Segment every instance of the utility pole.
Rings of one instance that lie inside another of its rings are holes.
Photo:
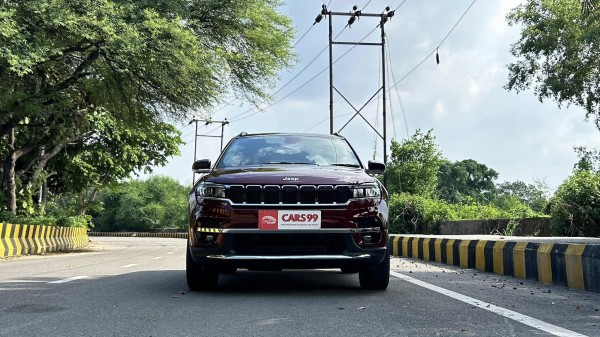
[[[393,17],[395,13],[388,5],[383,13],[362,13],[357,6],[353,6],[353,10],[349,13],[343,12],[335,12],[328,10],[327,5],[322,5],[322,9],[315,20],[315,24],[320,22],[326,15],[329,20],[329,30],[328,34],[329,38],[329,76],[330,82],[329,89],[330,99],[329,103],[330,121],[330,134],[334,134],[334,91],[338,93],[355,112],[355,113],[337,133],[341,132],[356,116],[360,116],[376,133],[383,141],[383,147],[384,163],[387,164],[387,135],[386,112],[386,100],[387,96],[385,71],[385,23]],[[381,46],[381,53],[382,85],[360,109],[356,109],[344,95],[334,86],[333,77],[333,45],[376,46]],[[381,42],[372,43],[374,42],[333,41],[333,26],[332,24],[333,16],[349,16],[347,26],[351,27],[359,17],[370,17],[379,18],[379,23],[377,27],[380,27],[381,33]],[[382,95],[383,132],[381,134],[361,113],[365,106],[371,102],[381,91]],[[384,186],[387,186],[387,179],[384,175]]]
[[[224,127],[229,124],[229,120],[228,122],[226,118],[222,121],[214,121],[210,119],[193,119],[187,124],[189,125],[195,122],[195,133],[194,156],[194,162],[198,158],[196,157],[197,151],[197,140],[199,137],[216,138],[220,138],[220,150],[223,150]],[[221,136],[202,134],[198,134],[198,122],[203,122],[205,127],[213,123],[221,124]]]
[[[210,119],[197,119],[193,118],[188,124],[189,125],[195,123],[194,151],[194,163],[197,159],[197,146],[199,137],[214,138],[220,138],[220,151],[224,150],[223,149],[224,126],[229,124],[226,118],[222,121],[214,121]],[[205,134],[198,134],[198,123],[200,122],[204,123],[204,126],[207,126],[213,123],[221,124],[221,132],[220,136],[211,135]],[[192,181],[195,181],[195,173],[194,173]]]

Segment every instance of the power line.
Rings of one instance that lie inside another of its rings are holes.
[[[401,112],[403,116],[406,134],[407,136],[407,140],[410,136],[409,135],[406,114],[403,103],[401,98],[400,93],[397,87],[395,87],[395,91],[397,99],[398,99]],[[393,70],[391,51],[391,47],[389,45],[389,41],[390,40],[386,39],[386,43],[388,47],[387,49],[389,64],[390,71],[391,75],[391,79],[395,82],[395,74]],[[394,132],[395,134],[395,129]]]
[[[236,122],[253,116],[269,108],[285,99],[295,93],[302,88],[311,82],[330,68],[326,67],[307,81],[280,99],[271,104],[264,108],[254,111],[254,113],[242,117],[240,116],[247,114],[255,109],[250,109],[241,114],[235,116],[230,119],[231,122]],[[333,64],[337,63],[340,59],[346,56],[350,52],[357,46],[353,46],[334,61]],[[372,34],[379,27],[376,27],[359,41],[362,42]],[[338,37],[343,30],[337,35]]]
[[[395,9],[394,11],[396,11],[408,0],[403,0]]]
[[[274,96],[280,92],[286,87],[290,84],[311,65],[327,50],[328,46],[326,45],[310,62],[306,65],[292,78],[285,83],[285,84],[271,95]],[[254,114],[259,113],[255,109],[251,108],[235,116],[231,117],[231,121],[238,121],[254,115]],[[346,25],[336,36],[336,38],[340,36],[347,27]],[[255,113],[245,117],[239,118],[253,111],[256,111]],[[280,100],[268,106],[267,108],[279,102]],[[288,95],[283,98],[289,97]],[[315,78],[312,78],[310,81]],[[260,109],[263,110],[265,109]]]
[[[274,96],[286,87],[292,82],[301,74],[313,63],[318,59],[318,57],[322,55],[328,48],[327,44],[309,63],[296,74],[293,78],[288,81],[281,87],[275,92],[272,95]],[[342,33],[347,27],[346,25],[337,35],[335,38],[339,37]]]
[[[292,48],[295,48],[300,41],[302,41],[303,38],[311,31],[314,26],[314,24],[312,24],[304,34],[293,44]]]
[[[446,40],[467,13],[471,8],[477,0],[473,0],[472,2],[458,20],[442,40],[433,50],[414,67],[398,81],[393,84],[388,90],[390,90],[395,87],[401,82],[409,76],[417,69],[432,55],[433,55]]]
[[[329,120],[329,117],[328,117],[314,125],[308,129],[307,129],[303,132],[307,132],[315,128],[320,125],[321,125]],[[344,117],[352,114],[355,112],[351,112],[349,113],[337,115],[334,117]]]

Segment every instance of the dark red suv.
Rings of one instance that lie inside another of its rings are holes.
[[[339,268],[344,272],[358,272],[361,288],[366,289],[386,289],[389,281],[390,255],[387,248],[388,234],[388,215],[387,192],[380,182],[371,175],[384,173],[385,164],[370,161],[366,169],[344,137],[336,135],[296,134],[250,134],[242,133],[230,141],[213,166],[209,160],[197,160],[193,166],[194,172],[205,174],[196,183],[190,195],[189,234],[186,264],[187,283],[191,290],[211,289],[217,286],[219,273],[231,273],[240,268],[256,270],[277,270],[297,268]]]

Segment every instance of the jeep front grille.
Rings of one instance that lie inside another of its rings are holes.
[[[286,204],[290,205],[315,204],[345,204],[353,197],[353,190],[347,185],[339,185],[335,186],[329,185],[250,185],[231,185],[226,187],[225,192],[226,197],[234,204]]]

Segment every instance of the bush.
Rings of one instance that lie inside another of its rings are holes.
[[[540,215],[514,197],[502,205],[503,209],[492,205],[482,205],[475,203],[473,199],[468,200],[469,204],[451,204],[443,200],[433,199],[405,193],[400,194],[392,194],[389,203],[390,233],[435,234],[439,233],[439,224],[441,221],[464,220],[497,219],[519,219],[527,217],[536,217]]]
[[[584,170],[576,172],[564,182],[559,187],[555,195],[551,198],[550,205],[550,212],[552,219],[552,228],[555,235],[580,236],[600,236],[600,174]]]
[[[456,215],[451,206],[444,201],[426,198],[421,196],[407,194],[406,192],[399,194],[393,194],[390,199],[389,211],[390,229],[390,233],[428,233],[433,234],[439,232],[439,222],[443,221],[456,219]]]
[[[51,215],[39,216],[30,216],[14,215],[7,212],[0,212],[0,222],[31,225],[50,226],[67,227],[84,228],[89,229],[93,227],[91,220],[91,216],[87,215],[67,216],[55,216]]]

